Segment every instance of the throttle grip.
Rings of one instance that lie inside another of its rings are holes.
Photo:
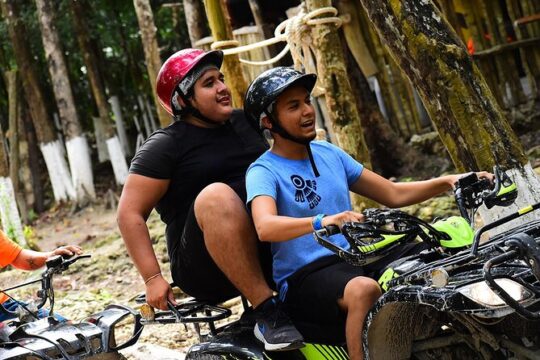
[[[324,228],[328,237],[329,236],[335,235],[341,233],[341,230],[339,226],[335,225],[331,224],[333,225],[328,225],[324,227]]]

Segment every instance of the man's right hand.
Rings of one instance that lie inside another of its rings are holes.
[[[155,278],[150,280],[146,285],[146,300],[147,304],[155,308],[163,310],[169,310],[167,304],[167,300],[171,302],[174,306],[176,304],[172,290],[172,289],[168,282],[161,276]]]
[[[336,225],[341,228],[345,222],[364,222],[364,215],[361,213],[353,211],[345,211],[340,213],[332,215],[326,216],[322,219],[322,225],[325,226],[332,225]]]

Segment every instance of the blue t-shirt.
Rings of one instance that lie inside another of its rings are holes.
[[[363,170],[363,166],[338,147],[325,141],[313,141],[311,145],[313,157],[320,176],[315,178],[309,159],[295,160],[288,159],[267,151],[256,160],[248,169],[246,176],[247,200],[248,205],[256,196],[266,195],[273,198],[276,202],[278,215],[293,217],[311,217],[320,213],[331,215],[352,209],[349,187],[358,180]],[[286,279],[302,267],[325,256],[332,255],[331,251],[318,244],[311,233],[288,241],[271,243],[273,258],[273,278],[281,292],[287,292]],[[349,248],[348,244],[342,235],[332,237],[332,241],[342,248]]]

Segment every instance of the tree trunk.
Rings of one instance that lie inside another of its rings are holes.
[[[477,67],[468,54],[464,45],[431,1],[404,0],[399,2],[372,0],[361,0],[371,20],[397,63],[419,91],[425,105],[453,162],[460,171],[489,170],[497,163],[508,169],[512,169],[512,174],[521,192],[520,201],[533,202],[540,200],[540,181],[528,164],[520,143],[503,114]],[[501,215],[494,211],[490,211],[495,217]]]
[[[157,76],[162,64],[161,62],[157,40],[157,30],[154,23],[153,15],[149,0],[134,0],[134,5],[137,15],[139,26],[141,33],[141,38],[144,50],[147,69],[155,104],[160,122],[162,128],[169,125],[171,121],[171,117],[163,108],[159,103],[156,92],[155,93]]]
[[[81,206],[89,200],[95,200],[95,194],[89,149],[86,140],[83,136],[74,101],[60,40],[56,29],[52,6],[50,0],[35,0],[36,4],[45,53],[48,63],[49,71],[64,133],[66,137],[66,145],[69,162],[71,168],[72,180],[75,187],[77,201]]]
[[[234,40],[227,7],[223,2],[225,0],[204,0],[204,4],[210,28],[215,42],[228,41]],[[234,106],[239,108],[243,107],[243,101],[244,95],[247,89],[247,85],[239,59],[239,55],[229,55],[225,57],[222,69],[231,92]],[[226,48],[232,46],[218,46],[218,48]]]
[[[28,37],[25,25],[19,17],[19,9],[15,0],[1,0],[2,10],[6,24],[8,25],[8,31],[16,60],[22,79],[24,91],[27,99],[32,99],[28,104],[35,125],[37,136],[40,142],[46,143],[55,140],[56,138],[52,124],[52,119],[49,115],[38,76],[37,76],[33,58],[29,48]]]
[[[116,124],[118,137],[120,142],[122,146],[123,153],[128,156],[132,156],[132,153],[126,131],[120,103],[118,96],[114,95],[110,97],[109,102],[111,105],[115,120]]]
[[[362,125],[362,130],[369,150],[373,168],[376,172],[387,178],[403,175],[404,173],[409,174],[411,170],[422,166],[423,162],[426,160],[424,156],[405,144],[404,142],[391,127],[385,119],[379,107],[376,96],[370,88],[366,78],[377,75],[379,71],[372,56],[362,33],[359,12],[363,10],[360,4],[352,0],[340,0],[337,5],[340,14],[348,20],[343,25],[343,35],[348,48],[347,65],[349,76],[354,93]]]
[[[18,172],[20,164],[19,150],[18,125],[18,121],[20,117],[20,105],[19,103],[20,99],[19,94],[20,90],[19,85],[19,78],[17,70],[12,70],[5,73],[6,84],[8,89],[9,105],[9,125],[8,123],[9,134],[7,138],[9,145],[9,175],[12,181],[15,194],[17,194],[19,189],[19,177]]]
[[[21,221],[17,207],[16,198],[13,183],[10,177],[10,165],[7,157],[4,131],[0,128],[0,218],[4,232],[12,239],[22,246],[26,246],[26,242],[23,234]],[[8,71],[6,74],[6,83],[9,101],[9,124],[16,122],[18,117],[17,104],[18,99],[17,92],[17,71]],[[15,154],[18,159],[18,152]],[[16,132],[16,128],[11,130]]]
[[[324,94],[328,111],[339,146],[368,168],[372,168],[368,151],[362,130],[360,118],[350,83],[345,61],[341,40],[334,24],[325,23],[316,25],[313,29],[313,38],[317,62],[317,72],[325,90]],[[308,11],[312,11],[319,8],[328,7],[332,5],[330,0],[306,0]],[[355,196],[353,200],[356,207],[374,206],[374,203],[366,199]]]
[[[24,223],[27,223],[27,206],[21,185],[20,171],[22,167],[22,164],[20,154],[20,145],[19,136],[21,132],[18,125],[21,121],[22,115],[22,110],[20,84],[18,73],[16,70],[6,72],[6,76],[8,87],[12,93],[10,95],[13,99],[10,98],[9,111],[9,134],[8,138],[9,144],[9,176],[12,183],[14,194],[21,218]]]
[[[73,15],[73,23],[74,27],[87,71],[92,93],[98,110],[100,127],[105,140],[105,142],[117,138],[109,115],[109,106],[106,97],[104,85],[96,56],[91,45],[91,40],[88,34],[90,33],[86,20],[85,12],[88,10],[89,6],[84,0],[69,1]],[[127,164],[123,153],[121,147],[114,147],[107,150],[108,158],[112,163],[114,158],[113,169],[117,184],[123,185],[127,176]],[[120,154],[110,154],[109,150],[120,151]]]
[[[31,117],[28,111],[23,111],[23,128],[26,136],[27,148],[28,163],[30,175],[30,180],[26,187],[29,188],[26,192],[30,200],[26,200],[38,214],[45,210],[43,185],[41,179],[41,170],[39,154],[40,149],[39,148],[35,130]]]
[[[184,11],[186,22],[192,48],[195,47],[196,42],[204,37],[207,31],[205,24],[206,15],[205,15],[203,6],[200,0],[183,0]]]
[[[56,135],[53,126],[53,121],[48,112],[40,81],[35,69],[33,57],[30,51],[26,28],[19,16],[19,10],[17,6],[17,2],[13,0],[0,0],[1,9],[6,23],[17,64],[21,74],[24,92],[33,122],[36,135],[41,148],[46,147],[56,141]],[[74,198],[74,191],[70,191],[66,192],[65,189],[72,189],[71,176],[68,169],[59,169],[55,167],[46,166],[48,171],[56,201],[61,201],[70,198]],[[57,172],[70,175],[67,177],[59,178]],[[45,161],[48,165],[54,163],[50,161]],[[53,162],[59,166],[62,166],[59,163]],[[54,183],[53,178],[58,178]],[[62,156],[59,154],[54,157]]]
[[[360,116],[364,136],[369,149],[374,171],[387,178],[405,175],[411,175],[414,170],[425,176],[431,177],[438,175],[432,173],[430,168],[436,165],[441,168],[448,166],[450,162],[446,159],[440,160],[430,159],[405,143],[392,128],[384,118],[379,108],[375,95],[371,90],[367,81],[359,67],[355,66],[356,58],[349,52],[348,65],[350,82],[356,95],[355,100]]]
[[[103,83],[101,74],[96,57],[91,46],[91,40],[89,36],[90,32],[86,20],[86,15],[89,5],[83,0],[69,1],[73,17],[72,22],[87,72],[92,94],[94,98],[100,119],[102,123],[104,134],[107,138],[114,136],[114,130],[109,115],[109,109],[105,93],[105,88]]]

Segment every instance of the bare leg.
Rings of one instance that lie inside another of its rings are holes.
[[[346,332],[346,339],[349,355],[351,360],[359,360],[363,359],[362,341],[362,335],[364,320],[371,307],[381,295],[381,291],[377,282],[372,279],[365,277],[357,277],[350,280],[345,287],[343,298],[338,301],[339,306],[347,313],[345,334]]]
[[[233,284],[251,303],[255,307],[274,294],[269,287],[263,275],[258,258],[257,238],[253,223],[245,208],[245,204],[228,185],[220,183],[214,183],[203,189],[196,199],[194,207],[196,219],[203,233],[206,247],[210,255],[216,264]]]

